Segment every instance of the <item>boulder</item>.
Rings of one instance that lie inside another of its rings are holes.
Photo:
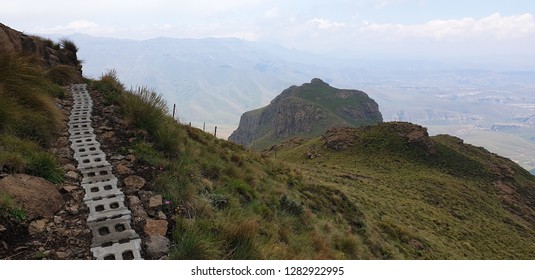
[[[155,195],[151,197],[150,197],[148,201],[148,208],[151,209],[159,209],[162,205],[162,195]]]
[[[16,174],[12,175],[9,175],[0,180],[0,191],[7,194],[12,197],[16,204],[24,210],[28,219],[30,220],[41,217],[49,218],[53,218],[54,214],[59,211],[64,203],[62,196],[55,186],[45,179],[23,174]]]
[[[159,235],[155,235],[153,236],[149,236],[145,239],[146,253],[150,259],[158,259],[168,254],[170,242],[166,237]]]
[[[125,165],[121,163],[118,163],[115,168],[118,175],[129,175],[135,173],[132,170]]]
[[[146,183],[146,180],[143,178],[139,176],[135,175],[132,175],[127,177],[123,180],[125,187],[129,190],[137,191],[144,187]]]
[[[145,223],[144,230],[145,235],[150,236],[156,235],[165,236],[167,232],[167,230],[168,222],[165,220],[161,220],[147,219]]]

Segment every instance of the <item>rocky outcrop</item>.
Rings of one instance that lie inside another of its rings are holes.
[[[257,149],[262,149],[281,142],[286,139],[293,137],[311,137],[320,135],[332,127],[343,126],[355,127],[382,122],[382,116],[378,109],[377,103],[364,92],[356,90],[338,89],[331,86],[319,79],[313,79],[312,81],[301,86],[293,86],[285,90],[266,107],[252,111],[247,112],[242,115],[238,129],[231,134],[229,140],[239,144]]]
[[[81,72],[81,64],[77,57],[76,52],[71,49],[73,48],[66,48],[60,44],[54,43],[50,40],[41,38],[37,36],[33,36],[25,34],[0,23],[0,53],[11,52],[19,53],[26,55],[34,56],[41,59],[43,67],[50,68],[59,65],[67,65],[72,66]]]

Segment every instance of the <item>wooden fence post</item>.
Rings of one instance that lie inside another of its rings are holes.
[[[173,119],[175,119],[175,114],[176,106],[176,102],[173,106]]]
[[[217,126],[215,126],[214,135],[214,137],[218,137],[216,136],[217,132]]]

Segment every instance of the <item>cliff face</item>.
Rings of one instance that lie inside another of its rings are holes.
[[[81,65],[77,58],[76,52],[73,51],[66,48],[62,48],[59,44],[56,44],[51,41],[35,36],[27,35],[11,28],[1,23],[0,24],[0,52],[12,52],[21,53],[24,55],[33,55],[42,60],[42,66],[49,68],[62,64],[72,66],[81,72]]]
[[[257,149],[262,149],[278,143],[290,137],[311,137],[320,135],[330,128],[340,126],[350,126],[355,127],[382,122],[382,117],[376,102],[361,91],[334,88],[319,79],[313,79],[312,81],[301,86],[293,86],[285,90],[267,106],[263,108],[247,112],[242,115],[238,129],[231,134],[229,140],[239,144]]]

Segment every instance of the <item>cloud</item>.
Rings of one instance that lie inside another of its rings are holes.
[[[469,18],[445,20],[433,20],[423,24],[412,25],[394,24],[369,24],[362,26],[359,30],[365,33],[380,35],[391,38],[425,38],[437,40],[437,41],[444,40],[482,37],[501,40],[501,39],[522,38],[535,35],[535,21],[534,16],[528,13],[519,15],[507,16],[501,16],[498,12],[489,16],[479,19]]]
[[[80,20],[76,20],[69,23],[65,25],[59,25],[51,27],[40,28],[39,33],[59,33],[63,34],[82,33],[92,35],[110,35],[115,33],[118,31],[117,28],[109,26],[105,27],[98,24],[94,22],[82,19]]]
[[[327,19],[321,18],[313,18],[306,23],[307,26],[323,30],[334,29],[343,28],[347,26],[347,24],[346,23],[338,22],[334,22]]]

